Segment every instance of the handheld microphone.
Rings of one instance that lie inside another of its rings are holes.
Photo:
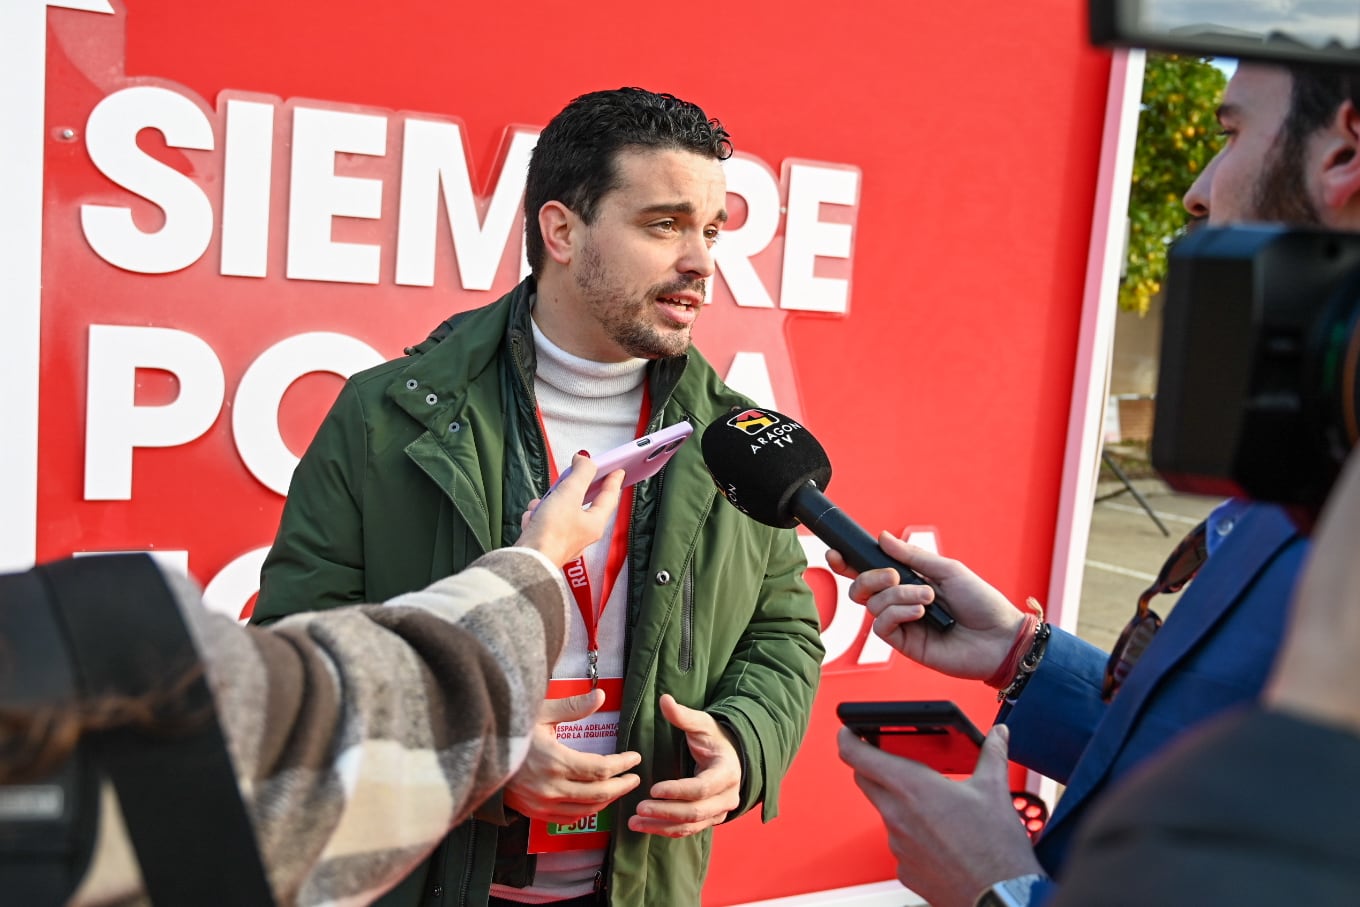
[[[761,523],[786,529],[801,523],[844,557],[848,564],[860,571],[885,567],[896,569],[900,583],[928,585],[935,591],[934,601],[926,606],[924,620],[938,630],[948,630],[955,622],[939,589],[919,574],[884,553],[874,538],[829,500],[822,491],[831,479],[831,465],[823,447],[803,425],[773,410],[734,408],[727,418],[710,424],[703,434],[701,443],[705,464],[722,494],[739,510]]]

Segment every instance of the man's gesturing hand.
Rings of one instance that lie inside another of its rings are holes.
[[[544,701],[525,762],[503,791],[505,805],[527,816],[549,822],[567,824],[596,813],[637,786],[641,782],[637,774],[620,774],[639,765],[641,754],[630,752],[607,755],[578,752],[563,745],[556,739],[556,724],[593,715],[605,702],[604,692],[597,689],[585,694]]]
[[[710,714],[680,705],[669,693],[660,697],[661,712],[671,724],[684,732],[697,768],[694,777],[656,782],[650,790],[651,799],[643,800],[627,823],[632,831],[676,837],[686,837],[721,823],[740,802],[741,769],[739,756],[734,742]]]

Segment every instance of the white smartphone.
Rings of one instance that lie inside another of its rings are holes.
[[[625,475],[622,487],[626,488],[658,473],[680,447],[692,435],[693,427],[689,422],[680,422],[631,441],[591,458],[598,468],[597,475],[586,491],[584,503],[593,502],[607,476],[618,469],[625,469]],[[569,466],[559,477],[544,497],[551,493],[572,471]]]

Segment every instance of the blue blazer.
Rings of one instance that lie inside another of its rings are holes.
[[[1249,506],[1180,597],[1166,622],[1108,706],[1099,697],[1108,653],[1055,628],[1043,660],[1014,705],[1004,705],[997,719],[1011,727],[1010,758],[1067,786],[1048,825],[1036,844],[1036,855],[1050,874],[1059,875],[1074,832],[1099,794],[1185,729],[1259,695],[1282,639],[1288,602],[1308,544],[1282,510],[1265,504]]]

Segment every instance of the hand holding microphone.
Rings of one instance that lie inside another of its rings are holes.
[[[844,557],[845,561],[859,571],[888,567],[895,569],[902,583],[928,585],[934,590],[935,600],[925,608],[925,621],[939,630],[947,630],[955,623],[938,588],[905,565],[884,553],[874,538],[832,503],[823,492],[831,477],[831,465],[821,444],[799,423],[775,411],[751,408],[734,410],[728,418],[711,424],[702,435],[702,449],[705,463],[723,495],[742,512],[767,525],[788,528],[801,523]]]

